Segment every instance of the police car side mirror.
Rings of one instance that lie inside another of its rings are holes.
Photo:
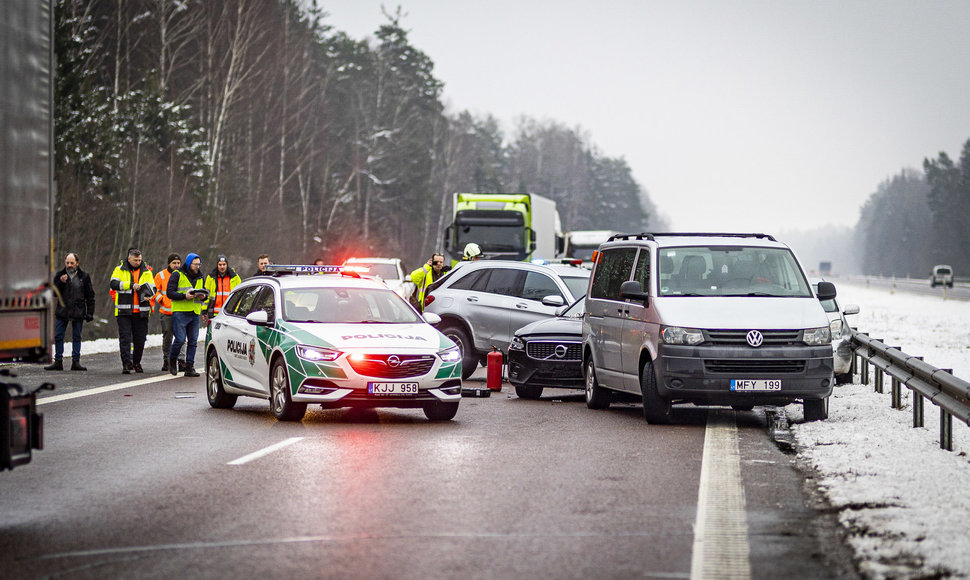
[[[622,283],[619,290],[619,294],[621,298],[641,301],[645,303],[648,301],[649,295],[643,291],[639,281],[633,280],[629,280]]]
[[[270,324],[268,318],[267,312],[261,310],[250,312],[246,317],[247,322],[254,325],[265,326]]]
[[[427,312],[423,314],[424,320],[428,323],[432,325],[439,324],[442,320],[440,316],[435,313]]]

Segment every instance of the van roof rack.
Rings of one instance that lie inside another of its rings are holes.
[[[695,232],[673,232],[651,233],[644,232],[635,234],[618,234],[611,236],[607,241],[636,239],[637,240],[654,240],[656,236],[671,237],[721,237],[744,238],[754,238],[765,239],[771,241],[777,241],[774,237],[768,234],[760,233],[743,233]]]

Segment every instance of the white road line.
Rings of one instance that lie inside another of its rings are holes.
[[[304,437],[294,437],[280,442],[232,461],[226,464],[229,465],[241,465],[262,457],[282,448],[301,441]]]
[[[94,395],[107,392],[135,387],[178,378],[179,377],[169,375],[148,378],[115,384],[62,395],[58,395],[40,398],[37,399],[37,405],[41,405]]]
[[[740,459],[737,430],[733,412],[718,412],[711,411],[708,415],[701,471],[690,578],[696,580],[713,578],[724,579],[747,580],[751,578],[744,493],[740,473]]]

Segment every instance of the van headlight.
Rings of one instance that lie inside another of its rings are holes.
[[[520,351],[525,349],[525,344],[521,337],[517,336],[513,336],[510,342],[509,350],[515,350]]]
[[[341,351],[327,348],[317,347],[306,345],[298,345],[295,350],[298,356],[303,359],[312,362],[334,361],[342,354]]]
[[[807,345],[814,346],[819,346],[829,344],[831,343],[831,330],[827,325],[826,327],[814,328],[805,330],[803,336],[803,340]]]
[[[836,319],[831,321],[829,326],[832,340],[839,340],[842,338],[843,326],[843,321],[840,319]]]
[[[704,339],[702,331],[698,329],[675,327],[662,327],[661,334],[663,340],[666,344],[687,345],[693,346],[702,343]]]
[[[438,352],[437,354],[440,359],[444,362],[449,363],[456,363],[461,361],[462,357],[460,349],[456,346]]]

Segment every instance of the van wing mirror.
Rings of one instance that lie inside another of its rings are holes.
[[[622,283],[619,290],[619,294],[621,298],[643,301],[645,303],[649,300],[649,295],[645,292],[643,290],[639,282],[635,280],[630,280]]]
[[[837,292],[834,284],[826,281],[818,282],[817,291],[817,296],[820,301],[829,300],[836,298]]]

